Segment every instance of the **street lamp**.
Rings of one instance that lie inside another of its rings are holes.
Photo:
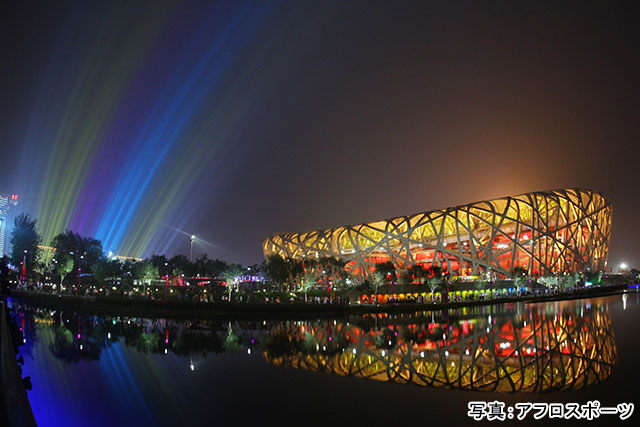
[[[621,273],[626,272],[627,268],[627,264],[623,262],[619,266],[619,273]]]
[[[191,235],[190,242],[190,261],[193,262],[193,244],[195,240],[196,236],[195,235]]]

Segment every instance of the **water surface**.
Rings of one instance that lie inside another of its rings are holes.
[[[273,420],[286,425],[310,422],[387,424],[391,423],[472,422],[466,415],[468,400],[501,400],[510,405],[520,401],[577,402],[598,399],[604,405],[638,401],[634,387],[638,382],[640,294],[634,292],[602,298],[531,304],[515,304],[407,314],[352,316],[348,318],[292,321],[213,321],[100,317],[66,311],[46,310],[14,303],[13,312],[25,332],[26,344],[20,348],[25,360],[24,373],[31,376],[34,389],[28,394],[38,425],[82,426],[87,425],[261,425]]]

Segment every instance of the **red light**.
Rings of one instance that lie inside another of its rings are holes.
[[[12,201],[13,200],[17,200],[18,198],[18,196],[14,194],[14,195],[11,196]]]

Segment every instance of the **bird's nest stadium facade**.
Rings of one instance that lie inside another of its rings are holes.
[[[587,189],[567,189],[554,191],[534,192],[383,220],[303,233],[276,233],[269,236],[262,245],[265,257],[277,254],[284,258],[331,257],[342,259],[351,275],[364,278],[374,271],[376,263],[391,261],[399,272],[406,271],[413,265],[419,264],[426,268],[436,265],[453,275],[464,276],[480,276],[491,275],[495,278],[511,277],[514,267],[522,267],[532,276],[552,275],[589,269],[602,270],[606,265],[611,228],[612,209],[610,201],[603,194]]]

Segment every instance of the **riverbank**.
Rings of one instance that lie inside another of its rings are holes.
[[[227,303],[223,302],[209,303],[178,301],[169,301],[147,300],[139,298],[99,297],[87,297],[16,291],[11,291],[11,296],[17,300],[38,307],[89,313],[122,316],[154,318],[281,318],[321,318],[340,317],[354,314],[415,312],[520,302],[528,303],[597,297],[623,292],[627,285],[608,285],[600,287],[587,288],[564,293],[507,297],[488,300],[476,300],[441,303],[425,303],[417,304],[409,303],[372,305],[366,304],[333,304],[281,303],[262,304],[252,303]]]
[[[16,360],[18,352],[16,351],[8,324],[8,318],[5,311],[5,302],[1,300],[0,315],[0,420],[2,425],[11,426],[36,426],[35,419],[28,398],[22,378],[22,372]]]

